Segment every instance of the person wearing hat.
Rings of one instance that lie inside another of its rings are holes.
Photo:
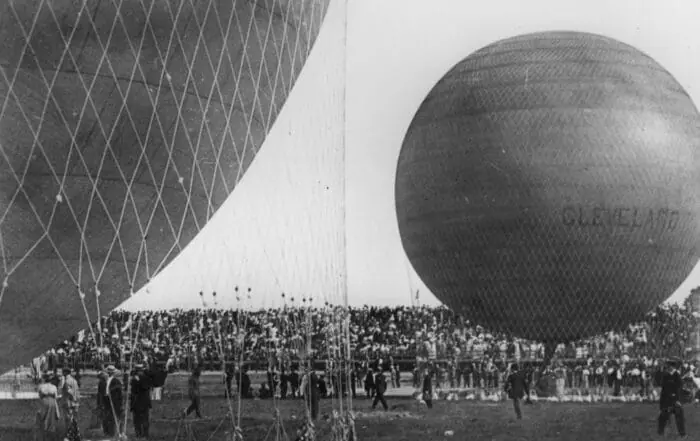
[[[75,418],[77,410],[79,406],[80,393],[79,386],[76,379],[72,375],[72,370],[66,367],[62,369],[63,378],[64,377],[61,396],[61,407],[65,414],[66,420],[70,421]]]
[[[509,397],[513,401],[513,406],[517,419],[522,419],[521,407],[520,406],[520,402],[525,396],[529,401],[529,392],[528,383],[523,372],[521,372],[517,363],[513,363],[511,366],[511,372],[507,378],[505,384],[505,390]]]
[[[683,385],[683,381],[678,370],[681,364],[679,359],[673,358],[667,361],[667,370],[663,375],[661,383],[660,404],[660,414],[658,418],[658,434],[662,436],[672,413],[675,417],[676,425],[680,436],[685,438],[685,421],[683,408],[681,402],[681,396]]]
[[[105,399],[106,393],[106,385],[108,376],[105,370],[102,366],[98,366],[97,380],[98,379],[96,398],[96,405],[92,419],[91,417],[90,429],[96,429],[102,426],[103,433],[105,433],[107,429],[104,424],[105,423],[106,403]]]
[[[373,369],[369,367],[366,374],[364,381],[364,387],[368,400],[374,397],[376,389],[375,390],[375,385]]]
[[[109,365],[105,371],[107,375],[104,392],[103,401],[103,427],[105,436],[114,436],[116,433],[123,415],[123,385],[117,374],[117,370],[113,365]]]
[[[66,426],[68,430],[66,438],[71,440],[80,439],[80,434],[77,422],[77,412],[79,405],[80,394],[78,382],[72,375],[72,370],[65,366],[62,370],[63,377],[61,398],[60,402]]]
[[[64,437],[65,429],[64,421],[61,414],[57,399],[58,392],[56,387],[50,383],[50,375],[46,373],[43,377],[43,382],[38,386],[37,390],[39,398],[39,404],[35,421],[35,439],[42,441],[62,441]]]
[[[318,418],[320,397],[319,383],[319,379],[313,367],[307,367],[301,381],[301,388],[308,414],[312,420],[316,420]],[[313,362],[311,362],[309,366],[313,366]]]
[[[130,385],[130,409],[133,415],[134,428],[137,439],[149,437],[149,415],[151,407],[151,381],[149,376],[145,372],[145,367],[141,364],[137,364],[134,369]]]
[[[372,406],[372,409],[375,409],[378,403],[382,402],[381,403],[385,411],[388,411],[388,405],[385,398],[385,394],[387,387],[386,379],[380,367],[378,373],[376,374],[374,383],[375,385],[375,395]]]
[[[432,409],[432,398],[433,394],[432,379],[432,373],[430,369],[426,366],[423,371],[422,388],[422,397],[428,408],[428,409]]]
[[[162,393],[168,374],[167,370],[161,365],[155,362],[148,374],[150,375],[152,389],[151,390],[151,401],[162,401]]]

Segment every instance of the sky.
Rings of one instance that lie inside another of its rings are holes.
[[[412,305],[415,290],[420,290],[420,304],[439,304],[408,264],[400,241],[394,203],[394,181],[399,150],[412,117],[431,88],[455,63],[487,44],[520,34],[551,30],[585,31],[612,37],[646,52],[673,74],[697,104],[700,99],[700,40],[694,18],[699,16],[700,6],[689,0],[586,1],[496,0],[476,3],[459,0],[350,0],[346,11],[341,0],[332,3],[318,41],[288,101],[253,164],[224,205],[196,239],[146,287],[122,306],[128,309],[215,306],[272,306],[306,297],[336,303],[347,301],[353,305]],[[700,267],[696,267],[684,284],[672,295],[671,301],[682,300],[694,286],[700,286]],[[251,296],[233,294],[236,285],[243,294],[250,285]]]

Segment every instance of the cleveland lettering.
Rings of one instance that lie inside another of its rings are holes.
[[[572,205],[563,207],[561,214],[563,224],[570,227],[613,228],[623,228],[631,230],[644,229],[666,231],[674,231],[678,226],[680,219],[680,211],[666,208],[655,209],[638,207],[611,207],[595,206],[589,207]]]

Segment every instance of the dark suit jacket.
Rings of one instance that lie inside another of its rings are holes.
[[[130,388],[131,386],[131,393],[130,398],[131,410],[136,412],[151,409],[151,400],[150,396],[151,382],[149,377],[145,375],[142,375],[137,378],[132,378]]]
[[[106,404],[106,381],[107,377],[104,375],[99,375],[97,390],[97,404],[98,408],[103,408]]]
[[[514,372],[509,375],[506,381],[506,389],[510,399],[516,398],[519,399],[523,398],[527,394],[529,394],[528,385],[524,373],[520,371]]]
[[[374,389],[375,387],[374,375],[370,373],[368,373],[365,378],[364,385],[365,383],[365,389],[368,390]]]
[[[312,399],[317,400],[320,398],[319,379],[315,372],[311,372],[309,375],[306,387],[308,389],[304,391],[305,396]]]
[[[381,395],[385,393],[387,384],[383,374],[382,372],[376,374],[375,381],[375,386],[377,394]]]
[[[165,383],[168,374],[165,369],[159,367],[148,373],[151,380],[151,386],[155,388],[156,387],[163,387]]]
[[[422,392],[424,396],[424,399],[432,399],[432,377],[429,373],[428,375],[424,375],[423,379]]]
[[[297,389],[299,387],[300,383],[300,378],[298,372],[294,371],[288,376],[290,384],[293,389]]]
[[[672,374],[668,373],[664,373],[661,382],[660,407],[662,410],[671,408],[677,404],[675,403],[680,403],[683,384],[681,376],[679,372],[676,372]]]
[[[105,398],[105,408],[108,412],[112,412],[112,408],[118,416],[122,415],[123,409],[123,389],[121,380],[116,376],[114,376],[109,385],[109,391],[107,391],[108,394]]]

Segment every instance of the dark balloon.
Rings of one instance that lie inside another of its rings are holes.
[[[653,59],[630,46],[602,36],[571,32],[553,32],[527,35],[500,41],[468,56],[445,75],[424,100],[408,129],[399,159],[396,182],[396,206],[401,239],[409,260],[425,283],[440,300],[468,318],[491,329],[543,341],[565,341],[627,326],[671,295],[685,279],[698,260],[700,176],[699,172],[700,118],[697,109],[680,84]]]
[[[324,18],[328,0],[239,1],[221,0],[127,0],[123,1],[8,0],[0,8],[0,230],[2,245],[0,280],[7,278],[0,299],[0,371],[22,363],[83,327],[100,312],[108,312],[144,284],[159,269],[166,265],[200,230],[233,189],[254,158],[301,71]],[[102,291],[97,309],[96,291]],[[79,297],[84,292],[85,308]]]

